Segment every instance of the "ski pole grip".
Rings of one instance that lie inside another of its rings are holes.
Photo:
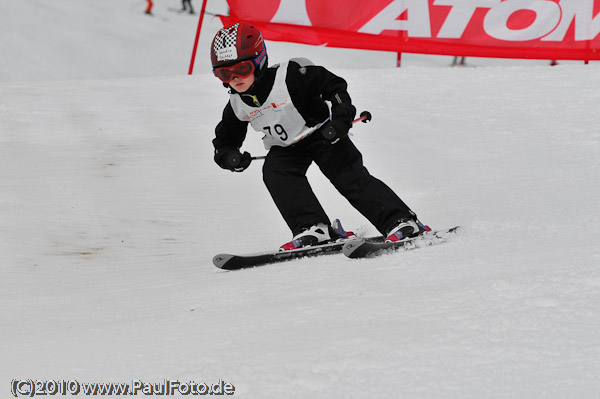
[[[337,135],[337,133],[334,127],[332,126],[327,126],[322,130],[322,134],[325,139],[329,140],[333,140]]]
[[[229,165],[231,167],[236,167],[240,164],[241,160],[241,154],[239,153],[235,153],[235,152],[227,155],[226,160],[227,165]]]

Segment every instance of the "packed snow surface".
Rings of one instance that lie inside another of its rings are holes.
[[[198,17],[170,11],[181,3],[155,1],[154,17],[144,15],[145,1],[3,0],[0,6],[0,348],[0,389],[8,395],[13,379],[159,383],[166,379],[211,384],[222,380],[235,386],[235,398],[598,398],[600,394],[600,126],[600,76],[597,64],[565,63],[553,68],[544,61],[467,60],[471,68],[449,68],[450,57],[406,56],[404,68],[394,68],[395,54],[309,47],[283,43],[268,43],[271,64],[302,55],[346,78],[356,108],[372,112],[372,123],[355,125],[353,136],[371,173],[387,183],[434,229],[462,225],[461,233],[443,245],[364,260],[349,260],[340,254],[226,273],[211,265],[213,254],[275,249],[291,236],[263,186],[259,160],[242,174],[224,171],[213,163],[211,138],[229,96],[210,70],[207,49],[220,20],[206,16],[193,76],[187,74]],[[308,175],[326,210],[360,235],[377,233],[312,166]],[[244,149],[255,155],[264,155],[259,133],[249,132]],[[208,1],[211,12],[227,10],[223,2]]]

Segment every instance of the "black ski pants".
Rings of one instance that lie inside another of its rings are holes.
[[[333,144],[323,138],[319,131],[315,131],[312,135],[289,147],[272,147],[266,157],[263,167],[263,180],[275,203],[294,236],[306,228],[318,223],[332,224],[315,195],[306,176],[307,169],[313,161],[341,194],[384,235],[396,225],[399,220],[415,217],[407,205],[384,183],[371,175],[363,165],[362,156],[348,136]]]

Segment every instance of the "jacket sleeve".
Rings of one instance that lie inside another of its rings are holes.
[[[308,59],[292,59],[289,64],[286,82],[294,104],[306,121],[308,126],[313,126],[329,118],[329,109],[324,101],[331,101],[331,118],[349,129],[356,114],[356,108],[352,105],[352,101],[347,89],[347,82],[342,78],[334,74],[322,66],[313,65]]]
[[[216,152],[219,150],[228,149],[239,149],[245,139],[249,122],[240,121],[235,114],[229,102],[223,112],[222,119],[218,124],[215,130],[215,137],[212,142]]]

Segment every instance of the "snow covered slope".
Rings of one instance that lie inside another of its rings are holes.
[[[275,248],[290,236],[262,184],[259,162],[240,175],[221,170],[213,163],[210,139],[227,97],[220,83],[207,71],[206,49],[219,21],[207,20],[195,76],[185,76],[197,20],[165,11],[179,3],[159,4],[154,18],[142,15],[144,2],[64,0],[51,6],[35,0],[5,0],[0,6],[0,53],[6,54],[24,46],[20,33],[47,40],[74,37],[88,27],[110,26],[113,36],[97,35],[95,47],[118,47],[129,61],[114,63],[111,57],[86,58],[81,76],[71,66],[82,61],[79,47],[40,53],[40,62],[2,58],[0,86],[0,278],[0,384],[7,393],[13,379],[69,379],[81,382],[161,382],[166,379],[210,384],[221,379],[235,386],[235,397],[250,398],[576,398],[593,399],[600,393],[600,187],[600,136],[598,118],[600,76],[596,65],[572,64],[551,68],[541,64],[454,69],[441,67],[441,59],[400,69],[373,68],[376,58],[390,55],[340,51],[271,43],[271,62],[298,55],[307,55],[347,79],[356,107],[372,111],[373,122],[354,128],[354,138],[371,172],[392,186],[426,223],[439,228],[461,223],[463,232],[445,245],[367,260],[331,256],[236,272],[222,272],[210,264],[214,253]],[[347,227],[366,235],[375,229],[342,199],[314,167],[309,176],[331,217],[340,217]],[[264,154],[259,134],[250,131],[245,148],[253,154]],[[169,55],[143,69],[151,52]],[[125,39],[132,29],[147,30],[139,40]],[[60,11],[71,23],[45,24],[49,17],[56,21]],[[24,31],[5,15],[19,13]],[[356,59],[351,69],[340,66],[342,58]],[[154,41],[144,39],[159,25]],[[28,38],[37,53],[39,40]]]

